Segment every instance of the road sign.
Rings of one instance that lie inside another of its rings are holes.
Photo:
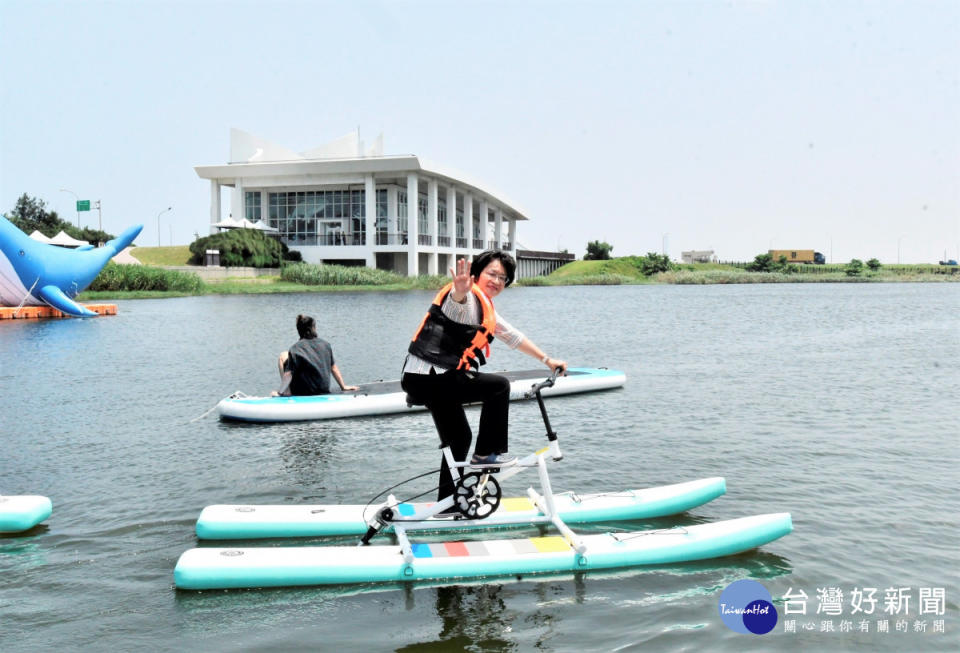
[[[90,211],[90,200],[77,200],[76,207],[78,212],[83,211]]]

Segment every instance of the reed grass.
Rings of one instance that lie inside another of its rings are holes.
[[[205,285],[198,275],[188,272],[169,270],[145,265],[127,264],[119,264],[110,260],[87,289],[91,291],[169,291],[198,294],[203,291]]]

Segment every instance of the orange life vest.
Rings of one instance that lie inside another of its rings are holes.
[[[470,290],[479,302],[482,310],[481,324],[478,326],[459,323],[446,316],[442,311],[442,304],[453,288],[452,281],[439,291],[413,337],[408,352],[437,366],[449,369],[477,369],[486,362],[486,357],[490,355],[490,344],[493,340],[496,326],[496,318],[492,300],[474,283]]]

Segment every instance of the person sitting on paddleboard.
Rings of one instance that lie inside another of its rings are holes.
[[[287,351],[279,355],[278,364],[281,377],[281,389],[274,394],[282,396],[303,396],[327,394],[330,392],[330,379],[331,373],[342,390],[347,391],[357,390],[357,386],[346,385],[340,371],[334,362],[332,348],[329,343],[317,336],[316,324],[313,317],[301,314],[297,316],[296,325],[300,340]]]
[[[471,465],[511,464],[517,457],[508,453],[508,419],[510,383],[505,376],[477,372],[489,353],[489,344],[496,336],[512,349],[516,349],[540,361],[551,370],[559,368],[566,373],[566,361],[549,358],[539,347],[495,312],[492,300],[514,280],[516,264],[511,254],[498,250],[489,250],[482,253],[469,265],[466,259],[457,260],[456,271],[450,270],[453,281],[440,290],[409,345],[400,385],[415,402],[424,404],[432,414],[442,445],[449,445],[455,461],[465,461],[472,439],[472,433],[463,408],[464,403],[482,402],[478,434]],[[454,484],[446,460],[442,458],[438,502],[454,493]]]

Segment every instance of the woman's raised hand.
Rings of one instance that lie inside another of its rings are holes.
[[[457,302],[462,302],[475,280],[470,276],[470,265],[466,259],[458,259],[456,263],[456,270],[451,269],[450,272],[453,276],[453,282],[454,286],[453,290],[454,298]]]

